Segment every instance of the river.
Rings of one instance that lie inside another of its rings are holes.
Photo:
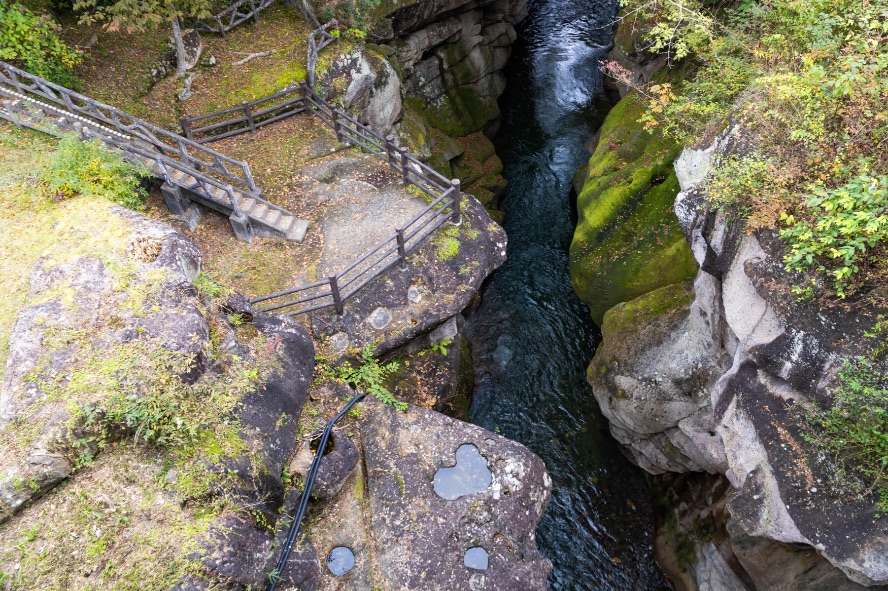
[[[538,547],[555,565],[549,581],[552,590],[656,590],[669,588],[654,560],[652,547],[653,521],[649,490],[643,473],[624,459],[598,407],[583,374],[601,336],[584,305],[572,291],[568,269],[568,251],[574,227],[569,196],[572,174],[590,157],[584,146],[598,128],[603,117],[601,76],[596,62],[607,54],[617,2],[611,0],[531,0],[529,17],[522,23],[507,71],[508,86],[500,102],[503,113],[502,126],[495,142],[510,186],[502,204],[509,241],[507,262],[485,283],[482,306],[469,318],[468,331],[474,355],[476,388],[470,413],[471,421],[527,445],[545,461],[554,482],[552,499],[537,531]]]

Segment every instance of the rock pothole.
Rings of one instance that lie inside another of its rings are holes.
[[[467,549],[464,555],[464,566],[471,569],[485,571],[488,569],[489,558],[486,550],[481,547],[474,547]]]
[[[354,554],[350,548],[344,546],[340,546],[332,549],[328,555],[326,561],[327,567],[331,574],[338,577],[343,576],[353,569],[355,562],[355,558]]]
[[[441,468],[434,475],[434,489],[437,495],[446,500],[455,500],[461,497],[482,492],[488,488],[492,481],[492,475],[486,461],[481,455],[476,446],[472,444],[463,444],[456,451],[456,464],[452,467]]]

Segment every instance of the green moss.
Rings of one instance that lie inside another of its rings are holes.
[[[650,291],[641,296],[615,306],[605,313],[601,327],[604,339],[619,339],[626,334],[634,334],[635,327],[648,325],[653,321],[671,312],[682,308],[688,305],[694,300],[695,294],[692,280],[670,285]]]
[[[489,97],[482,97],[478,91],[472,86],[459,86],[449,91],[432,105],[428,105],[420,99],[412,96],[407,102],[408,106],[416,110],[423,116],[428,123],[452,137],[461,137],[482,130],[487,123],[499,116],[500,112],[496,99]]]
[[[570,269],[575,292],[589,305],[592,318],[600,325],[607,310],[615,305],[664,286],[683,281],[696,273],[697,266],[672,209],[679,187],[672,165],[680,147],[658,133],[649,134],[638,121],[645,107],[632,93],[615,106],[602,126],[600,142],[589,163],[578,201],[579,219],[570,250]]]
[[[410,154],[419,154],[427,150],[430,137],[430,130],[422,116],[414,109],[406,105],[409,101],[405,101],[405,105],[404,112],[399,131],[400,141]]]
[[[460,247],[460,228],[457,226],[451,226],[438,233],[435,239],[435,252],[438,259],[443,262],[454,259],[458,255]]]
[[[364,497],[364,483],[363,478],[359,475],[355,480],[353,487],[352,492],[355,498],[359,501],[363,501]]]

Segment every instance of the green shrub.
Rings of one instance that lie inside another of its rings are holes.
[[[384,404],[391,405],[401,410],[407,410],[407,404],[396,399],[389,389],[385,387],[384,381],[396,372],[399,366],[398,361],[393,361],[386,364],[380,364],[374,357],[375,347],[371,345],[362,350],[359,364],[356,368],[350,362],[346,362],[336,369],[337,378],[350,384],[358,390],[362,390],[374,396]]]
[[[110,150],[100,140],[80,141],[76,135],[70,134],[62,138],[56,151],[51,159],[38,173],[38,178],[46,191],[57,200],[66,199],[78,194],[101,196],[124,207],[138,211],[145,209],[143,201],[147,194],[141,183],[141,179],[151,174],[144,168],[125,161],[120,155]]]
[[[365,38],[367,32],[374,26],[374,14],[382,0],[322,0],[318,6],[318,13],[323,23],[336,18],[340,28],[339,32],[334,33],[334,37],[339,37],[343,31],[346,37],[359,41]]]
[[[865,481],[863,492],[876,492],[880,499],[879,506],[882,511],[888,511],[888,390],[885,386],[888,382],[888,372],[865,357],[853,360],[847,360],[839,375],[840,384],[834,393],[833,407],[826,409],[819,407],[805,413],[804,435],[807,440],[833,452],[850,470],[862,476]]]
[[[76,86],[73,69],[81,60],[80,54],[75,50],[68,47],[58,36],[59,26],[47,15],[37,15],[16,3],[5,0],[0,0],[0,58],[24,69],[31,73],[65,86]]]
[[[806,204],[810,218],[797,221],[793,215],[784,214],[782,218],[787,226],[779,234],[791,249],[784,259],[788,269],[806,271],[813,268],[832,275],[834,288],[839,296],[843,298],[862,267],[879,262],[872,257],[872,250],[888,238],[888,176],[874,177],[860,175],[841,187],[830,189],[819,187],[815,189]]]

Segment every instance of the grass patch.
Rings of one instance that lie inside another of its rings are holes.
[[[178,499],[159,485],[164,479],[164,470],[150,451],[122,444],[110,450],[77,477],[51,491],[42,500],[0,526],[0,581],[12,590],[37,588],[52,591],[100,589],[161,591],[172,587],[185,573],[198,571],[199,565],[186,557],[198,549],[196,541],[222,509],[190,506],[183,509]]]

